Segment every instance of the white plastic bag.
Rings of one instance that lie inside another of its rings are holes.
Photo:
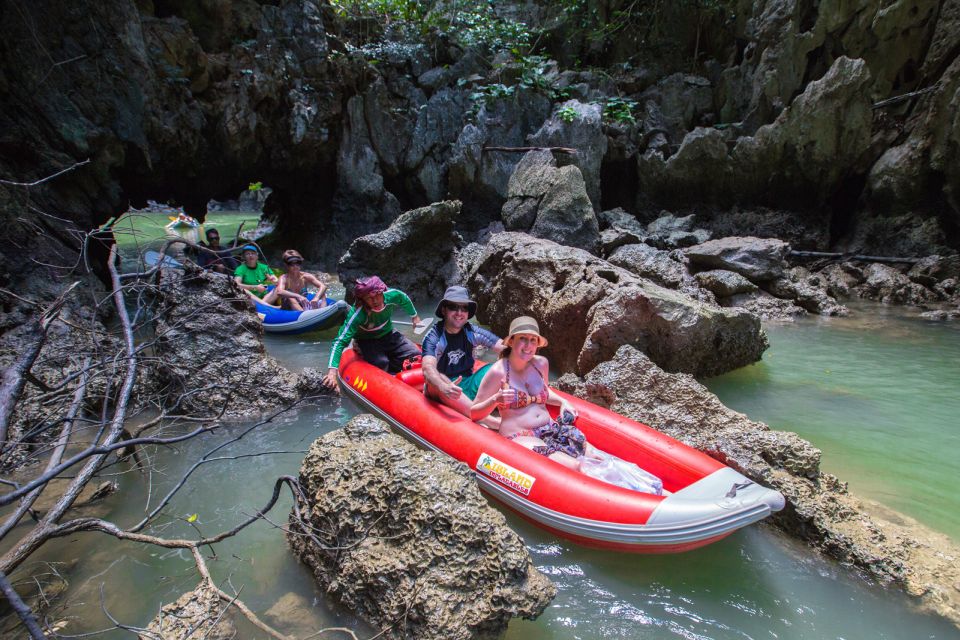
[[[581,472],[589,476],[614,485],[641,492],[656,495],[663,495],[662,481],[652,474],[642,469],[635,464],[623,460],[611,454],[602,451],[594,447],[590,447],[590,451],[581,458]]]

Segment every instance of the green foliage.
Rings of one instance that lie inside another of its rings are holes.
[[[336,14],[345,21],[360,24],[373,20],[385,30],[389,29],[394,33],[417,39],[427,38],[431,33],[445,36],[465,48],[476,47],[495,53],[501,51],[529,51],[533,37],[530,29],[524,23],[498,17],[491,2],[477,2],[469,0],[455,0],[428,2],[418,2],[414,0],[330,0],[330,5]],[[374,35],[362,27],[361,39],[368,40]]]
[[[607,121],[625,125],[637,123],[634,114],[634,110],[638,107],[638,103],[634,100],[615,96],[616,97],[609,97],[600,103],[603,109],[602,114],[603,119]]]
[[[569,123],[573,122],[577,115],[576,109],[570,106],[560,107],[557,112],[557,116],[560,120],[564,122]]]
[[[248,185],[248,191],[254,192],[262,189],[263,185],[262,181],[256,181],[258,182],[253,182]]]

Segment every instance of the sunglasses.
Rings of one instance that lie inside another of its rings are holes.
[[[287,265],[298,265],[303,263],[303,260],[298,258],[289,258],[284,261]]]
[[[445,304],[445,308],[451,311],[455,312],[460,311],[469,313],[470,306],[463,304],[450,304]]]

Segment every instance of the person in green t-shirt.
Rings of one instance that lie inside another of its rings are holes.
[[[268,265],[258,261],[258,248],[253,245],[245,245],[242,250],[243,263],[236,267],[234,274],[235,281],[240,288],[245,290],[248,294],[268,304],[274,304],[278,297],[276,286],[278,280]]]
[[[357,302],[356,307],[350,310],[332,346],[328,371],[322,384],[338,392],[337,375],[342,353],[352,339],[356,339],[356,347],[365,361],[392,374],[400,371],[404,360],[421,354],[419,348],[407,338],[393,328],[392,317],[394,310],[399,307],[410,315],[414,326],[420,325],[420,318],[410,298],[403,291],[388,288],[378,276],[357,279],[354,292]]]

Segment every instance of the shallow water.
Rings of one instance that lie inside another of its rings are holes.
[[[870,585],[853,572],[824,559],[768,527],[755,525],[711,546],[676,556],[637,556],[585,549],[554,538],[508,513],[508,521],[527,543],[534,561],[558,586],[558,596],[537,621],[513,621],[507,639],[676,638],[960,638],[960,631],[941,620],[912,612],[903,595]],[[348,400],[328,399],[257,430],[222,453],[223,457],[258,454],[203,466],[167,511],[174,516],[153,532],[170,537],[196,535],[184,520],[197,513],[196,525],[204,534],[228,528],[267,502],[277,476],[296,473],[304,452],[315,438],[337,427],[358,411]],[[83,558],[76,566],[58,565],[70,580],[67,616],[78,616],[64,632],[74,633],[110,627],[102,608],[126,624],[145,625],[163,603],[171,601],[198,582],[191,560],[182,553],[110,541],[97,534],[85,534],[51,545],[32,564],[47,560],[62,562]],[[215,577],[240,590],[240,597],[261,615],[283,596],[299,598],[295,611],[311,628],[342,625],[356,628],[360,637],[370,637],[375,632],[326,601],[303,566],[290,555],[280,528],[286,519],[291,501],[285,496],[268,516],[273,524],[262,522],[216,547],[217,559],[209,562]],[[208,439],[192,441],[155,456],[156,471],[148,477],[130,471],[118,477],[122,491],[103,504],[104,516],[125,525],[142,516],[147,498],[153,503],[191,461],[243,428],[236,424]],[[326,366],[332,332],[301,337],[267,337],[267,349],[291,368]],[[264,616],[272,624],[303,637],[306,628]],[[262,633],[245,630],[239,637],[262,637]],[[107,637],[129,637],[126,632],[113,631]],[[780,339],[774,331],[774,349]]]
[[[823,450],[822,468],[848,482],[855,493],[876,500],[960,541],[960,495],[955,487],[960,474],[960,327],[955,323],[935,323],[918,318],[918,311],[864,303],[855,306],[849,318],[805,318],[792,323],[766,325],[771,345],[760,362],[705,382],[725,404],[775,428],[796,432]]]

